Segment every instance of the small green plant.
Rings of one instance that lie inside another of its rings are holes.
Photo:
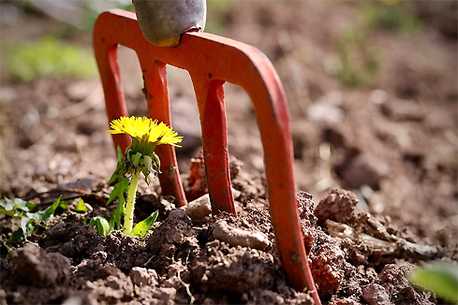
[[[78,201],[77,206],[75,209],[76,212],[82,213],[86,213],[87,211],[87,209],[84,203],[83,199],[80,198]]]
[[[93,217],[90,221],[90,225],[95,228],[98,234],[98,235],[105,236],[109,234],[112,230],[109,223],[106,219],[101,216],[95,216],[97,217]]]
[[[109,181],[109,185],[113,185],[113,190],[107,203],[108,204],[118,198],[118,203],[108,224],[110,230],[119,230],[122,216],[124,215],[124,222],[122,228],[124,234],[144,237],[156,220],[158,215],[157,211],[152,214],[146,219],[138,224],[133,228],[134,207],[135,205],[137,188],[140,175],[143,175],[148,185],[151,181],[151,176],[155,176],[159,172],[160,166],[160,162],[159,158],[154,151],[157,145],[166,144],[181,147],[176,144],[182,141],[182,137],[166,125],[145,117],[122,117],[119,119],[113,120],[110,125],[111,129],[107,133],[116,134],[124,134],[129,135],[132,139],[132,145],[126,148],[124,156],[118,146],[118,161],[116,169]],[[102,225],[106,227],[106,222]],[[99,232],[104,232],[101,228]],[[125,195],[127,192],[127,200]]]
[[[339,79],[344,86],[349,87],[367,86],[373,83],[376,79],[382,67],[382,62],[380,52],[372,39],[376,29],[381,28],[408,35],[414,33],[419,25],[419,21],[406,8],[404,3],[400,3],[396,0],[384,0],[380,1],[371,1],[358,3],[358,21],[354,27],[345,30],[336,38],[336,50],[338,55],[339,63],[332,71],[335,76]]]
[[[64,76],[84,78],[95,75],[96,69],[95,62],[92,54],[88,51],[76,45],[60,42],[51,37],[45,37],[36,42],[28,42],[6,47],[6,56],[10,78],[23,81],[30,81],[39,76],[48,76],[55,77]]]
[[[420,21],[407,9],[405,4],[395,0],[386,0],[382,1],[374,1],[370,3],[361,3],[360,14],[366,27],[376,27],[386,29],[406,35],[412,34],[420,27]]]
[[[20,219],[20,228],[11,234],[11,238],[17,240],[26,239],[32,235],[36,231],[39,226],[46,226],[47,221],[51,219],[58,207],[66,208],[66,204],[60,201],[60,196],[53,204],[44,210],[40,210],[33,212],[31,212],[38,209],[38,205],[18,198],[12,199],[5,198],[4,202],[0,202],[0,212],[15,218]]]
[[[425,264],[422,266],[415,269],[409,273],[407,277],[411,284],[422,290],[427,290],[432,292],[442,299],[455,304],[458,304],[458,265],[455,263],[438,261]]]
[[[348,29],[339,36],[336,43],[336,49],[340,60],[340,64],[338,68],[335,72],[336,77],[347,87],[355,87],[363,85],[367,85],[371,83],[377,75],[380,69],[381,64],[379,54],[376,49],[372,44],[370,38],[370,33],[362,29]]]

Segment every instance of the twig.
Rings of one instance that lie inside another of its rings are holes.
[[[366,244],[372,248],[374,252],[377,252],[382,255],[404,256],[405,253],[409,258],[427,260],[435,258],[438,254],[438,249],[434,246],[420,245],[412,243],[404,239],[391,235],[390,237],[396,241],[392,242],[379,239],[363,233],[358,232],[349,226],[348,225],[332,221],[328,219],[325,223],[328,230],[329,234],[335,238],[343,239],[348,238],[354,242]]]

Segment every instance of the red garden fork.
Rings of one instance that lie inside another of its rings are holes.
[[[230,185],[226,118],[223,83],[227,81],[238,85],[247,91],[253,103],[264,152],[264,159],[271,216],[282,265],[293,287],[299,291],[308,285],[316,304],[320,304],[305,251],[298,213],[295,185],[293,174],[293,154],[288,112],[282,86],[277,74],[269,60],[257,49],[240,42],[207,33],[184,33],[178,46],[174,48],[165,48],[152,45],[143,36],[134,13],[115,9],[99,15],[94,28],[94,49],[104,91],[109,122],[122,116],[128,116],[123,90],[121,86],[117,56],[117,45],[120,44],[136,51],[142,71],[148,108],[149,117],[163,122],[171,126],[170,106],[166,70],[166,63],[187,70],[191,76],[197,100],[200,115],[203,147],[209,193],[214,214],[220,211],[235,212]],[[174,147],[169,145],[157,146],[157,152],[161,161],[161,172],[159,178],[163,193],[174,196],[178,206],[186,205],[186,200],[178,169]],[[130,137],[123,135],[113,135],[115,145],[120,145],[123,152],[131,143]]]

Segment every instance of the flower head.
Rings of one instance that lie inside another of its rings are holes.
[[[162,122],[158,123],[158,121],[150,119],[146,117],[121,117],[112,121],[110,125],[111,129],[106,132],[112,134],[126,134],[132,137],[132,145],[126,149],[125,153],[126,163],[122,163],[119,170],[123,172],[134,173],[141,170],[149,184],[149,175],[152,173],[159,173],[160,161],[154,151],[157,145],[167,144],[180,147],[177,143],[182,142],[182,136],[178,136],[178,134]]]
[[[112,121],[110,125],[111,129],[106,132],[112,134],[125,134],[130,135],[132,139],[136,139],[143,144],[151,144],[155,146],[163,144],[167,144],[179,147],[181,147],[176,144],[182,141],[182,137],[162,122],[158,123],[158,121],[145,117],[121,117]]]

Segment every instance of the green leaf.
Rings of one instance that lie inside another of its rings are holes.
[[[129,185],[129,179],[123,176],[114,186],[114,187],[107,202],[107,206],[109,204],[117,198],[118,198],[118,202],[117,207],[113,212],[112,216],[110,219],[110,226],[112,230],[119,230],[121,222],[121,218],[124,212],[124,205],[126,200],[125,197],[125,193],[127,193]]]
[[[34,233],[38,226],[40,221],[46,222],[50,218],[51,218],[59,205],[60,205],[61,201],[60,202],[61,197],[59,197],[53,204],[43,211],[39,211],[34,213],[25,212],[21,219],[21,228],[25,239],[30,236]]]
[[[118,160],[117,167],[115,171],[108,182],[108,185],[113,185],[119,182],[125,175],[127,171],[127,169],[125,159],[123,154],[122,153],[120,146],[118,144],[117,149],[117,154]]]
[[[66,208],[66,203],[61,201],[59,197],[54,203],[45,210],[39,211],[32,213],[30,211],[38,206],[37,204],[31,203],[18,198],[11,200],[5,197],[5,202],[0,204],[0,211],[7,215],[15,217],[21,220],[19,229],[12,233],[11,239],[19,240],[24,238],[26,239],[33,234],[39,225],[39,222],[45,222],[51,217],[52,217],[58,207]]]
[[[64,211],[67,210],[68,206],[68,201],[60,201],[58,208],[64,210]]]
[[[17,241],[24,239],[24,234],[22,228],[20,228],[18,229],[11,234],[10,239],[15,240],[19,240]]]
[[[120,146],[121,145],[117,145],[117,152],[118,164],[123,163],[125,159]]]
[[[1,239],[1,236],[0,239],[0,248],[2,253],[4,253],[2,248],[4,248],[6,251],[6,256],[11,252],[12,248],[5,242]],[[5,258],[7,257],[3,257],[3,256],[2,254],[2,258]]]
[[[437,261],[428,263],[420,267],[418,267],[408,274],[407,278],[415,287],[422,289],[426,289],[435,293],[439,297],[453,303],[458,303],[458,265],[453,263]]]
[[[22,217],[23,212],[28,212],[32,210],[38,206],[39,205],[29,202],[25,201],[19,198],[12,199],[8,199],[6,196],[4,202],[0,202],[0,212],[13,217],[18,218]]]
[[[34,219],[38,221],[47,221],[54,213],[59,205],[60,205],[61,197],[59,197],[53,204],[46,209],[42,211],[40,211],[33,213],[26,213],[26,216],[30,218]]]
[[[32,235],[35,231],[38,226],[38,221],[35,219],[27,217],[22,217],[21,220],[21,224],[22,236],[26,239]],[[18,237],[22,237],[21,236],[18,231],[17,235]]]
[[[124,178],[127,171],[126,163],[124,162],[122,162],[117,164],[117,167],[115,171],[112,175],[109,181],[108,180],[108,185],[112,186],[113,185],[117,183]]]
[[[87,209],[83,200],[80,198],[77,204],[77,206],[75,210],[77,212],[83,213],[87,212]]]
[[[19,198],[15,198],[12,200],[7,199],[9,198],[5,198],[5,201],[9,201],[14,203],[14,205],[18,208],[20,208],[25,211],[30,211],[36,208],[39,205],[26,201],[25,201]]]
[[[124,202],[120,201],[118,201],[117,207],[113,212],[109,222],[112,230],[119,230],[121,227],[121,218],[124,214]]]
[[[109,222],[104,218],[100,216],[95,216],[97,217],[93,217],[90,221],[90,225],[95,228],[98,234],[104,236],[108,235],[111,231]]]
[[[159,213],[158,210],[157,210],[149,216],[144,220],[137,224],[133,229],[128,235],[140,237],[145,237],[147,233],[152,227],[156,221]]]
[[[124,205],[126,200],[125,195],[127,192],[129,185],[129,179],[125,177],[122,177],[117,184],[115,184],[110,196],[109,200],[107,201],[107,205],[113,201],[118,197],[118,203],[116,208],[113,212],[109,222],[112,230],[119,230],[121,223],[121,218],[124,212]]]
[[[125,201],[125,194],[128,190],[129,184],[129,179],[125,177],[122,177],[114,186],[106,205],[108,205],[117,198],[124,203]]]

